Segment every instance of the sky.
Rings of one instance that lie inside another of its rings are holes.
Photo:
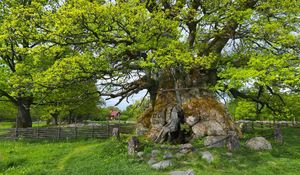
[[[147,91],[145,90],[143,90],[138,93],[133,95],[128,98],[128,103],[125,98],[119,105],[116,106],[120,109],[125,111],[126,107],[138,100],[142,99],[145,95]],[[116,102],[117,103],[120,98],[115,98],[114,99],[106,100],[105,102],[107,107],[108,106],[115,106]]]

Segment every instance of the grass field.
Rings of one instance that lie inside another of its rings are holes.
[[[0,129],[3,129],[10,128],[14,127],[15,122],[0,122]],[[46,122],[43,121],[39,123],[35,122],[32,124],[32,127],[41,127],[46,126]]]
[[[243,146],[238,152],[233,153],[232,157],[227,156],[225,148],[215,149],[202,148],[198,142],[194,144],[199,146],[199,151],[208,150],[213,153],[215,159],[213,163],[209,164],[202,160],[200,154],[189,154],[184,158],[179,160],[175,160],[175,166],[163,171],[154,170],[150,169],[146,162],[138,161],[138,160],[127,156],[126,144],[125,140],[121,142],[111,139],[105,140],[88,140],[66,141],[0,141],[0,174],[15,175],[23,174],[32,175],[43,175],[41,174],[60,175],[66,174],[75,175],[133,175],[152,175],[167,174],[172,170],[182,170],[193,169],[197,175],[208,174],[226,174],[234,175],[238,174],[242,175],[246,174],[253,175],[286,174],[291,175],[300,174],[300,128],[287,128],[283,130],[284,136],[284,144],[280,145],[273,143],[273,151],[258,152],[249,150]],[[262,135],[260,130],[255,133],[245,135],[246,139],[255,135]],[[266,130],[262,133],[266,135],[271,134],[271,130]],[[150,151],[154,145],[149,144],[146,149]]]

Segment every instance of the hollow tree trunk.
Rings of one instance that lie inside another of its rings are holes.
[[[17,101],[18,112],[17,116],[16,125],[18,128],[23,128],[32,127],[32,121],[30,113],[30,107],[32,103],[32,98],[28,97],[29,98],[18,98]]]
[[[148,128],[147,136],[154,141],[159,143],[167,141],[178,143],[186,142],[193,138],[200,138],[208,136],[227,136],[229,131],[241,134],[235,126],[230,116],[227,112],[223,104],[219,102],[212,91],[208,88],[212,80],[213,80],[211,72],[206,72],[198,70],[194,70],[187,74],[171,71],[163,74],[160,80],[158,90],[156,94],[156,99],[152,108],[147,110],[139,120],[139,125],[144,128]]]

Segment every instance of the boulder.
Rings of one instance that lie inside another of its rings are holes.
[[[187,144],[181,144],[179,147],[179,152],[185,154],[186,154],[192,151],[193,149],[193,145],[189,143],[185,143]]]
[[[268,141],[263,137],[256,137],[252,138],[246,142],[246,147],[247,147],[253,150],[271,150],[272,148],[272,147],[269,141]]]
[[[210,121],[205,121],[204,123],[207,129],[207,135],[210,136],[215,136],[226,135],[226,133],[221,124],[218,122],[214,120],[208,120]]]
[[[144,152],[137,152],[137,157],[140,157],[138,158],[143,159],[144,156]]]
[[[173,171],[168,174],[170,175],[195,175],[194,171],[192,170],[188,170],[186,171]]]
[[[192,128],[193,134],[194,132],[194,137],[197,138],[201,138],[205,136],[206,134],[206,128],[204,124],[202,123],[204,122],[198,122],[200,123],[196,123]]]
[[[155,158],[150,158],[148,162],[147,161],[148,165],[152,165],[158,162]]]
[[[185,143],[187,144],[181,144],[179,147],[179,149],[191,149],[189,150],[193,149],[193,145],[189,143]]]
[[[225,145],[226,144],[227,136],[208,136],[204,138],[204,146],[211,147],[221,147]]]
[[[161,152],[160,150],[152,150],[151,155],[152,158],[156,158]]]
[[[208,121],[204,121],[196,123],[192,128],[193,133],[196,138],[200,138],[206,136],[206,135],[211,136],[215,136],[226,135],[226,132],[222,125],[218,122],[214,120],[210,120]]]
[[[172,153],[167,153],[163,155],[163,159],[172,159],[173,157]]]
[[[200,119],[199,116],[189,116],[185,118],[185,122],[190,126],[192,126],[196,124]]]
[[[201,152],[202,158],[203,159],[207,161],[209,163],[210,163],[214,160],[213,155],[208,151],[204,151],[206,152]]]
[[[152,168],[155,169],[165,169],[173,165],[172,161],[170,160],[165,160],[161,161],[157,163],[151,165]]]

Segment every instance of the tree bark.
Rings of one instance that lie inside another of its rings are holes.
[[[32,98],[28,97],[25,98],[23,97],[19,98],[17,100],[18,113],[17,115],[16,126],[19,128],[23,128],[32,127],[32,121],[30,113],[30,109],[32,102]]]
[[[51,122],[55,125],[58,125],[58,118],[59,114],[56,110],[54,113],[51,113],[52,119],[53,117],[53,122]]]
[[[209,90],[209,86],[211,81],[211,73],[198,70],[193,70],[188,74],[183,74],[182,72],[178,72],[171,70],[163,73],[159,82],[159,86],[155,101],[151,104],[154,104],[151,109],[148,109],[140,119],[139,122],[144,127],[149,129],[147,136],[157,143],[161,143],[167,141],[174,143],[182,143],[187,142],[192,138],[201,138],[207,136],[226,136],[230,132],[234,132],[238,135],[240,135],[239,131],[235,126],[233,121],[223,105],[216,98],[213,91]]]

